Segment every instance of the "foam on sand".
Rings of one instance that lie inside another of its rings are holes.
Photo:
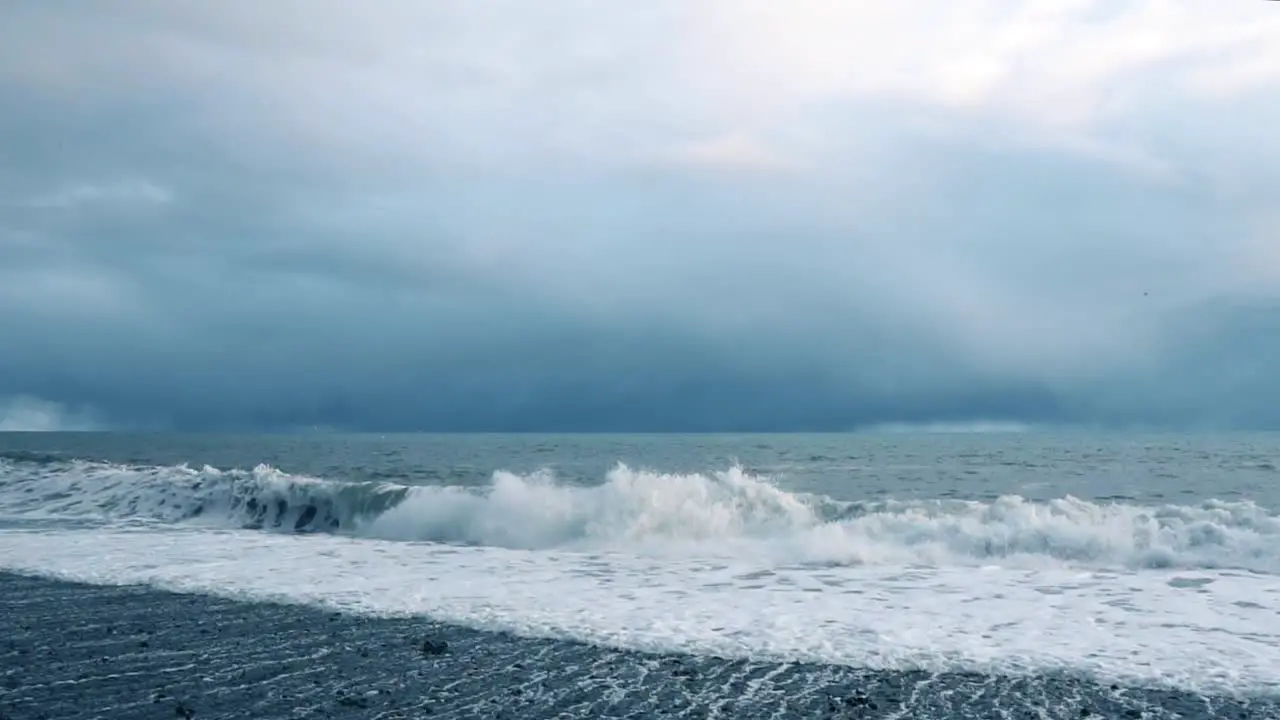
[[[547,472],[524,476],[499,472],[486,487],[415,487],[299,477],[263,465],[250,471],[109,465],[47,458],[0,459],[0,568],[105,584],[142,583],[204,593],[325,605],[373,615],[423,615],[471,627],[638,649],[761,659],[800,660],[861,667],[1018,673],[1062,671],[1204,691],[1280,694],[1280,523],[1269,510],[1246,502],[1154,507],[1066,498],[1038,504],[1012,495],[989,502],[934,500],[862,502],[793,493],[737,468],[702,474],[659,474],[618,465],[596,486],[565,484]]]
[[[31,531],[0,529],[0,568],[97,583],[147,583],[168,588],[239,597],[319,604],[374,615],[423,615],[476,628],[583,641],[626,648],[763,659],[785,659],[889,669],[969,670],[1017,673],[1057,670],[1205,691],[1280,694],[1280,634],[1273,620],[1280,611],[1280,580],[1236,571],[1121,573],[1051,569],[862,566],[822,568],[772,565],[766,562],[656,559],[624,554],[593,554],[383,541],[336,536],[180,529]]]

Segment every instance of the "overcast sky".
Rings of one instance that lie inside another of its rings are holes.
[[[0,8],[0,429],[79,427],[254,430],[320,427],[379,430],[832,430],[887,423],[1004,423],[1280,428],[1280,5],[1256,0],[963,0],[946,4],[847,0],[457,1],[42,0]]]

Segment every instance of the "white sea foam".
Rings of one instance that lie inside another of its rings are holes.
[[[1280,526],[1274,514],[1249,502],[1153,507],[1065,498],[1041,504],[1010,496],[992,502],[920,501],[851,502],[794,493],[736,468],[706,474],[663,474],[618,466],[596,486],[566,485],[547,472],[524,476],[499,472],[485,488],[413,487],[299,477],[264,466],[246,471],[177,467],[136,467],[48,460],[0,460],[0,516],[25,519],[0,530],[0,568],[106,583],[142,582],[200,592],[321,604],[369,614],[421,614],[465,625],[641,649],[825,662],[861,666],[1018,672],[1056,669],[1205,690],[1280,693]],[[89,530],[63,528],[63,518],[96,518],[106,523]],[[139,529],[120,527],[119,520],[145,521]]]
[[[95,463],[0,463],[0,514],[26,516],[133,518],[217,527],[326,531],[382,540],[427,541],[532,550],[608,551],[676,558],[763,558],[777,564],[976,566],[994,561],[1029,568],[1232,568],[1280,574],[1280,517],[1252,503],[1211,501],[1192,506],[1100,503],[1069,497],[1040,503],[1009,495],[990,502],[947,500],[852,502],[790,492],[738,468],[706,474],[667,474],[616,466],[597,486],[566,485],[547,472],[523,476],[498,471],[486,487],[409,487],[387,483],[352,483],[296,476],[263,465],[248,471],[177,467],[129,467]]]
[[[1235,571],[1083,571],[1061,568],[848,566],[826,568],[778,565],[762,560],[661,559],[620,553],[582,553],[383,541],[324,534],[308,535],[169,527],[143,530],[0,530],[0,566],[4,568],[97,583],[143,583],[204,593],[319,604],[372,615],[420,614],[473,627],[648,650],[706,653],[720,656],[800,660],[880,668],[956,669],[1014,673],[1059,670],[1091,673],[1100,678],[1171,685],[1201,691],[1280,694],[1280,578]]]

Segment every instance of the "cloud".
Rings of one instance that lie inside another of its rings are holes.
[[[760,138],[744,131],[732,131],[725,134],[690,143],[672,153],[671,162],[698,167],[731,171],[777,171],[795,167],[794,161],[779,154]]]
[[[38,432],[81,431],[98,429],[97,425],[85,411],[70,411],[60,404],[28,396],[0,398],[0,432]]]
[[[882,433],[899,433],[914,434],[921,433],[944,434],[1001,434],[1024,433],[1030,430],[1027,425],[1015,422],[985,422],[980,420],[960,423],[891,424],[874,425],[863,428],[863,432]]]
[[[116,424],[208,428],[325,426],[406,429],[828,429],[889,423],[1054,422],[1280,426],[1276,387],[1259,368],[1274,355],[1280,335],[1249,336],[1241,327],[1269,329],[1280,300],[1273,189],[1280,186],[1280,140],[1267,123],[1280,103],[1280,16],[1266,3],[1207,4],[1183,0],[974,2],[944,8],[867,2],[664,2],[608,7],[579,2],[382,3],[376,13],[329,0],[264,4],[118,1],[94,9],[47,2],[12,11],[0,37],[0,143],[0,251],[0,339],[0,392],[96,407]]]
[[[128,203],[161,204],[170,202],[172,198],[168,190],[145,181],[125,180],[117,183],[99,184],[82,183],[61,188],[49,194],[31,198],[23,203],[31,207],[62,210],[88,203]]]

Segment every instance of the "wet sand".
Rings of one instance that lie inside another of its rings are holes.
[[[604,649],[572,642],[525,639],[446,626],[421,619],[364,618],[300,606],[238,601],[137,587],[94,586],[0,573],[0,719],[141,718],[380,718],[742,718],[1280,718],[1280,699],[1208,698],[1185,692],[1120,687],[1079,678],[1052,676],[1015,678],[956,673],[936,675],[822,666],[664,656]]]

